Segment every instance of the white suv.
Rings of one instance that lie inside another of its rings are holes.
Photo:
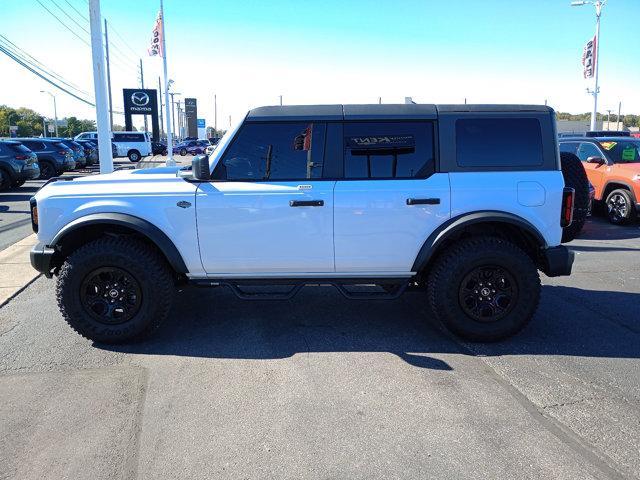
[[[152,154],[151,138],[148,132],[122,131],[117,132],[112,132],[112,142],[116,148],[115,157],[128,157],[130,161],[135,162],[140,161],[142,157],[148,156]],[[76,140],[97,140],[97,132],[82,132],[75,137]]]
[[[289,298],[305,285],[333,284],[347,297],[361,300],[395,298],[407,289],[421,291],[434,316],[456,334],[474,341],[493,341],[512,335],[524,327],[536,311],[540,294],[539,269],[550,276],[570,274],[574,255],[561,244],[562,228],[572,221],[573,190],[565,187],[559,161],[553,109],[540,106],[406,105],[267,106],[251,110],[241,124],[227,133],[211,157],[195,157],[191,168],[134,170],[48,183],[32,200],[33,223],[40,242],[31,251],[31,265],[48,276],[57,275],[57,299],[65,320],[79,333],[100,343],[137,340],[155,329],[170,311],[176,285],[227,286],[241,298]],[[255,292],[262,285],[288,286],[278,293]]]

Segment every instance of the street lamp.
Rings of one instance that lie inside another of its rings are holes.
[[[45,93],[49,95],[53,98],[54,113],[55,129],[55,134],[57,138],[58,136],[58,124],[57,113],[56,100],[56,96],[50,92],[48,91],[41,90],[40,93]]]
[[[597,104],[597,97],[599,92],[598,79],[598,73],[600,60],[599,57],[599,49],[600,43],[599,39],[600,31],[600,20],[602,8],[606,3],[607,0],[581,0],[577,1],[572,1],[570,6],[582,6],[588,4],[594,5],[596,12],[596,31],[595,35],[596,49],[595,56],[594,87],[593,91],[587,88],[587,93],[592,94],[594,99],[593,108],[591,118],[591,124],[590,128],[592,131],[596,130]]]

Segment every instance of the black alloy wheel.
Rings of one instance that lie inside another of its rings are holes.
[[[512,275],[504,268],[492,265],[473,268],[464,278],[460,285],[459,292],[459,302],[464,313],[474,320],[481,322],[494,322],[499,320],[510,313],[518,299],[518,285]]]
[[[80,297],[82,306],[86,313],[99,323],[110,325],[115,325],[127,322],[137,314],[140,309],[142,298],[141,287],[137,280],[130,274],[121,268],[113,267],[103,267],[92,271],[84,279],[81,285]]]

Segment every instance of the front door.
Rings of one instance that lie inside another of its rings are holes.
[[[203,266],[208,275],[220,277],[317,276],[330,276],[334,271],[333,238],[333,192],[335,181],[322,179],[326,125],[322,123],[302,122],[271,122],[267,123],[246,123],[240,130],[215,169],[212,182],[200,184],[196,197],[197,220],[200,251]]]
[[[435,172],[434,122],[399,122],[344,122],[344,179],[337,182],[334,195],[335,260],[337,273],[389,276],[408,274],[425,239],[440,225],[450,218],[450,197],[449,174]]]
[[[578,148],[576,155],[581,160],[590,183],[594,186],[595,192],[595,196],[598,200],[602,197],[605,175],[611,168],[608,164],[606,157],[602,151],[594,144],[590,142],[582,142]],[[598,157],[604,160],[604,164],[592,163],[586,162],[590,157]]]

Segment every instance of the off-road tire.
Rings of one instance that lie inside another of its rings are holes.
[[[47,161],[40,161],[40,174],[39,179],[47,180],[57,175],[57,172],[55,167],[51,162]]]
[[[563,228],[562,237],[562,242],[569,242],[576,238],[583,229],[589,210],[589,182],[582,163],[576,155],[568,152],[560,152],[562,173],[564,178],[565,186],[575,189],[573,221],[568,227]]]
[[[59,271],[56,286],[57,303],[65,320],[79,334],[93,341],[112,344],[137,341],[151,334],[167,317],[171,308],[175,291],[172,273],[164,258],[153,248],[135,239],[122,237],[104,237],[91,242],[79,248],[66,259]],[[98,321],[91,316],[83,305],[81,290],[85,278],[102,267],[114,267],[125,271],[139,283],[141,294],[141,302],[136,314],[129,320],[124,323],[109,325]]]
[[[476,342],[490,342],[502,340],[517,333],[526,326],[536,312],[540,296],[540,280],[537,269],[530,257],[517,246],[505,240],[492,237],[478,237],[459,241],[449,247],[435,260],[427,280],[427,293],[429,305],[433,315],[442,323],[444,327],[456,335],[466,340]],[[462,284],[468,274],[478,267],[495,266],[509,273],[515,280],[517,288],[517,295],[512,307],[503,317],[490,322],[479,321],[467,314],[461,304],[460,295]]]
[[[629,191],[625,189],[617,189],[610,192],[605,201],[606,214],[610,223],[617,225],[623,225],[632,221],[636,214],[633,200]],[[614,210],[612,204],[616,198],[621,200],[616,203],[624,202],[625,207],[623,215],[618,208]]]
[[[128,157],[131,162],[136,163],[140,161],[141,159],[141,153],[136,150],[131,150],[133,151],[129,151],[127,155]]]
[[[8,190],[11,186],[11,178],[8,173],[4,170],[0,168],[0,191]]]

